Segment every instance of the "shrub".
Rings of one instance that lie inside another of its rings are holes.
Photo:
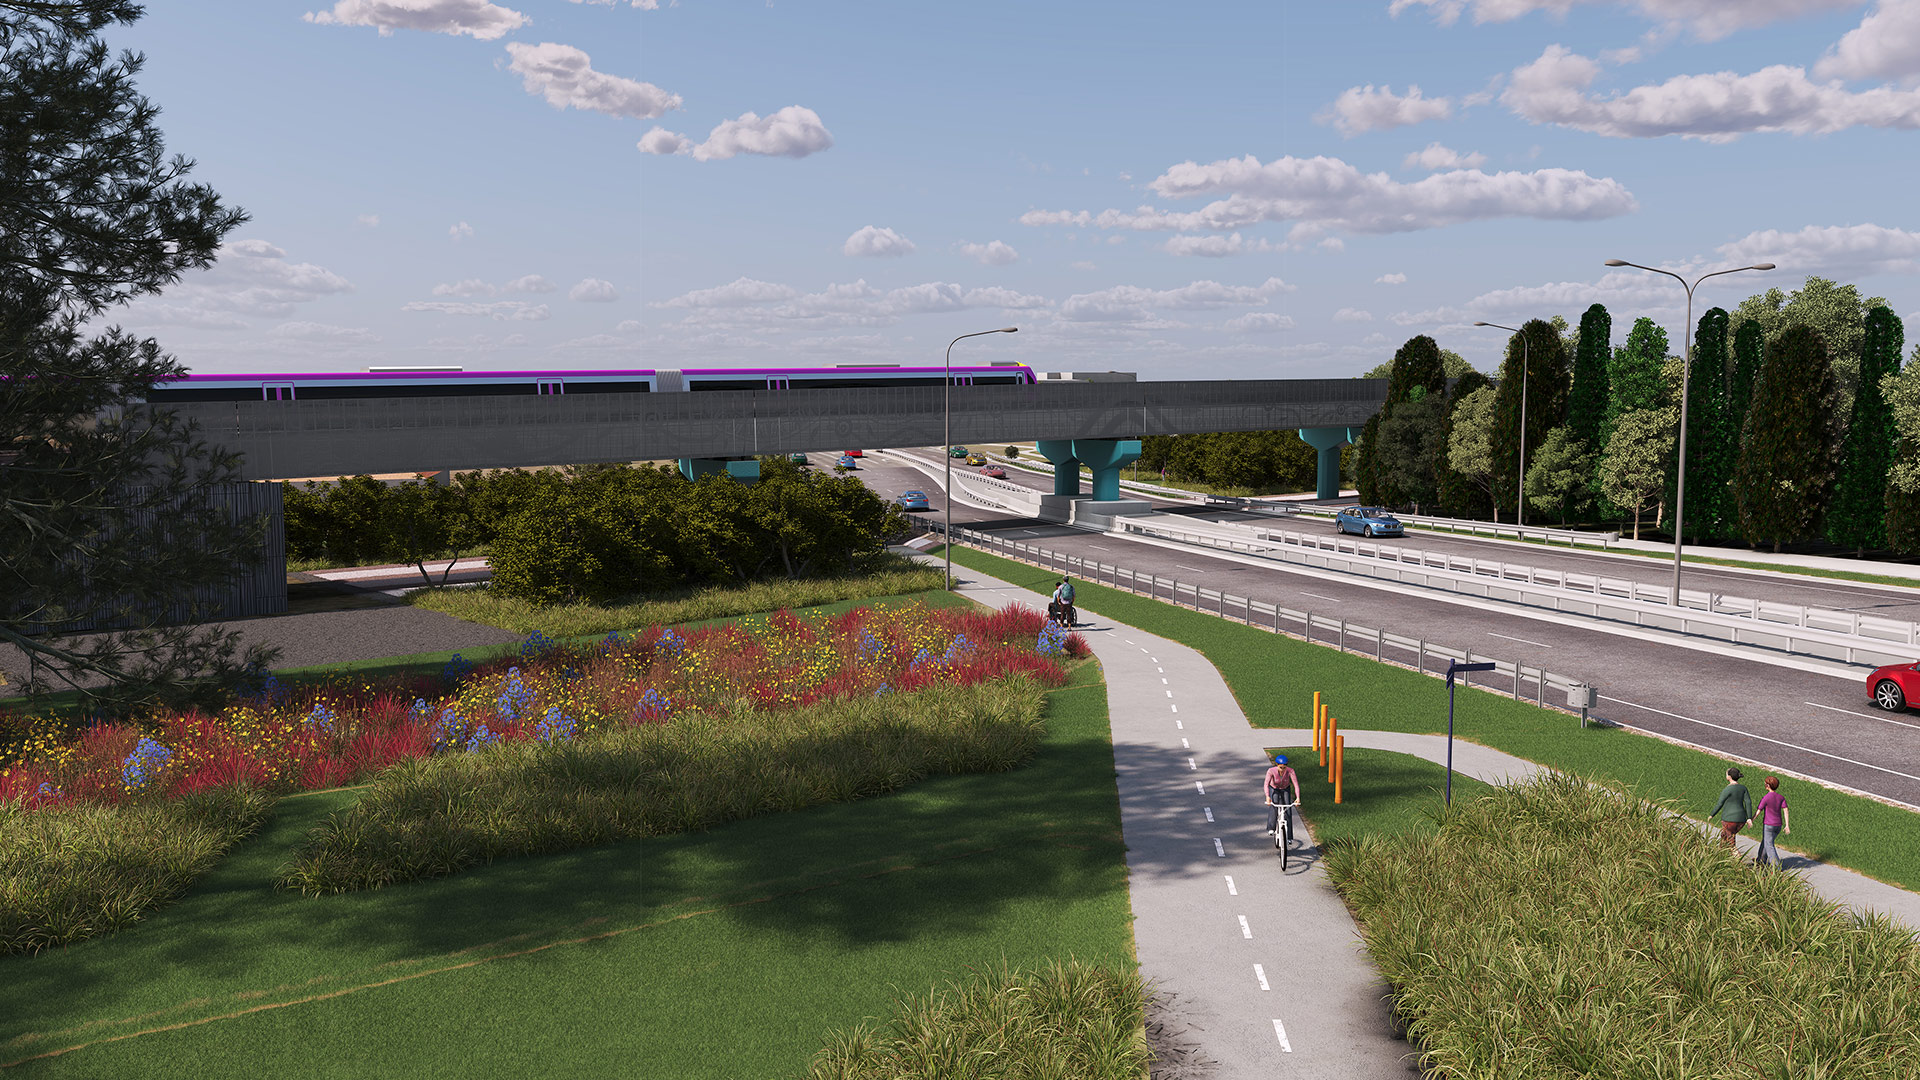
[[[102,934],[137,922],[148,910],[179,895],[239,840],[256,830],[272,805],[272,798],[256,788],[230,787],[171,800],[109,806],[85,805],[45,811],[29,810],[20,801],[0,801],[0,953],[33,952]]]
[[[1884,917],[1861,918],[1815,896],[1800,877],[1755,869],[1658,806],[1563,775],[1550,774],[1453,807],[1432,836],[1375,837],[1330,847],[1329,874],[1362,923],[1364,941],[1387,982],[1431,1073],[1464,1078],[1661,1077],[1670,1080],[1731,1076],[1888,1078],[1909,1076],[1920,1047],[1920,942]]]
[[[970,1080],[974,1078],[1072,1077],[1076,1080],[1137,1080],[1146,1075],[1150,1054],[1144,1031],[1146,989],[1138,974],[1071,961],[1035,972],[1015,971],[1003,965],[965,983],[952,983],[925,996],[903,998],[882,1030],[865,1025],[831,1035],[810,1066],[808,1080]]]

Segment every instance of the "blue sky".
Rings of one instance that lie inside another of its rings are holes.
[[[1025,361],[1043,369],[1132,369],[1146,378],[1335,377],[1359,374],[1420,332],[1491,370],[1504,335],[1470,326],[1610,307],[1619,339],[1639,314],[1680,330],[1682,294],[1672,280],[1600,265],[1609,256],[1696,272],[1770,260],[1780,269],[1709,281],[1701,308],[1821,274],[1887,297],[1902,315],[1920,314],[1920,237],[1908,212],[1920,116],[1920,0],[1367,0],[1160,4],[1042,0],[953,4],[763,0],[301,0],[190,0],[160,5],[109,39],[149,57],[139,87],[160,106],[169,149],[198,160],[197,176],[252,213],[214,268],[114,315],[126,328],[153,335],[195,371],[356,370],[374,364],[461,364],[472,370],[936,362],[954,335],[1011,324],[1022,332],[961,343],[955,359]]]

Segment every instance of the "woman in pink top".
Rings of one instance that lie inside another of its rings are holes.
[[[1791,833],[1786,798],[1779,793],[1779,781],[1777,777],[1769,776],[1764,779],[1768,793],[1761,798],[1758,808],[1762,826],[1762,837],[1757,860],[1762,866],[1770,862],[1777,867],[1782,864],[1774,840],[1782,832]]]

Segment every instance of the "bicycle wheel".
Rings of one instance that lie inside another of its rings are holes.
[[[1281,812],[1282,826],[1276,838],[1276,845],[1279,850],[1281,868],[1284,873],[1289,863],[1292,844],[1291,808],[1283,807]]]

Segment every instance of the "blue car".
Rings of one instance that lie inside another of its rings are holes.
[[[1403,525],[1385,508],[1356,506],[1343,509],[1336,517],[1336,531],[1373,538],[1379,536],[1404,536]]]
[[[896,500],[903,510],[912,511],[916,510],[923,511],[931,509],[925,492],[918,490],[909,490],[900,494]]]
[[[853,469],[857,468],[857,464],[854,458],[850,455],[843,453],[838,459],[836,463],[838,467],[845,469]]]

